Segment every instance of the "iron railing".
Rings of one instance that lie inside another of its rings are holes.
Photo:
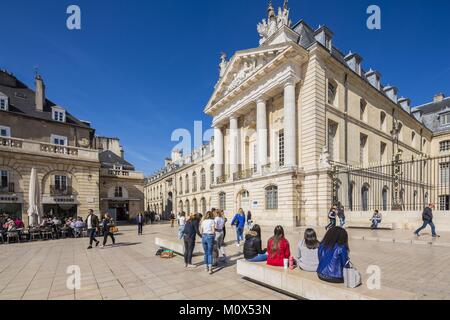
[[[421,210],[430,203],[436,204],[436,210],[450,210],[450,155],[431,158],[422,157],[418,159],[404,160],[397,156],[391,163],[362,167],[354,167],[333,163],[332,176],[332,184],[333,188],[332,203],[341,203],[347,211],[371,211],[375,210],[386,211],[392,210],[413,211]]]
[[[15,191],[15,187],[14,183],[7,183],[6,185],[0,186],[0,193],[14,193]]]

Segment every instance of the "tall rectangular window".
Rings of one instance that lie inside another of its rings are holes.
[[[8,187],[9,177],[8,171],[4,170],[0,170],[0,187],[3,189]]]
[[[440,166],[440,184],[443,185],[448,185],[450,181],[450,163],[441,163]]]
[[[328,126],[328,150],[330,157],[331,160],[336,160],[337,156],[336,155],[337,150],[336,145],[336,138],[337,134],[338,124],[332,121],[329,121]]]
[[[280,131],[278,137],[278,157],[279,165],[280,167],[284,166],[285,161],[285,157],[284,138],[284,132],[282,131]]]
[[[59,175],[55,175],[55,190],[62,191],[63,191],[67,190],[67,177],[65,176]]]
[[[367,139],[368,139],[367,135],[361,134],[360,135],[360,163],[363,164],[367,162],[367,155],[366,157],[367,149]]]
[[[450,210],[450,196],[448,195],[443,195],[439,196],[439,210],[442,211],[446,211]]]
[[[7,100],[4,98],[0,98],[0,110],[5,110],[6,112],[7,108]]]

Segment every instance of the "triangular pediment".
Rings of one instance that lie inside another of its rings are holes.
[[[260,47],[236,52],[227,64],[222,77],[219,80],[205,110],[235,90],[257,73],[263,69],[278,57],[282,53],[290,48],[292,44],[288,43]]]

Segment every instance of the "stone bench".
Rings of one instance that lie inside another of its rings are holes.
[[[303,299],[314,300],[417,300],[417,296],[412,293],[384,287],[379,290],[370,290],[364,284],[356,288],[352,289],[346,287],[342,284],[334,284],[325,282],[319,279],[316,273],[306,272],[299,269],[291,270],[286,270],[281,267],[276,267],[268,266],[265,262],[257,263],[252,263],[245,260],[237,260],[237,273],[262,285]]]
[[[363,222],[350,222],[346,224],[347,229],[348,228],[367,229],[371,229],[371,223],[369,220],[367,223]],[[380,223],[377,229],[388,230],[394,230],[396,229],[396,225],[393,223]]]
[[[156,237],[155,240],[155,245],[156,245],[162,248],[170,250],[177,254],[184,255],[184,243],[180,240],[170,240]],[[193,255],[197,255],[202,253],[195,250],[199,248],[197,243],[194,249]]]

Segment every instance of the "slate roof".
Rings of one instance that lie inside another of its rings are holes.
[[[439,116],[441,112],[445,112],[446,111],[450,112],[450,96],[438,102],[432,102],[416,107],[412,110],[413,114],[417,113],[421,114],[422,121],[426,127],[430,129],[434,133],[441,133],[450,131],[450,126],[448,125],[442,126],[440,122]]]
[[[49,121],[54,121],[52,118],[52,106],[56,106],[56,104],[47,99],[42,112],[36,110],[35,103],[35,92],[19,80],[13,75],[4,70],[0,70],[0,92],[9,97],[9,112],[23,115]],[[90,125],[78,119],[72,115],[66,110],[66,124],[86,128],[91,128]]]
[[[122,166],[124,170],[134,171],[135,170],[134,166],[113,152],[109,150],[104,150],[106,151],[101,151],[99,154],[99,159],[101,163],[101,167],[104,168],[113,168],[114,165]]]

